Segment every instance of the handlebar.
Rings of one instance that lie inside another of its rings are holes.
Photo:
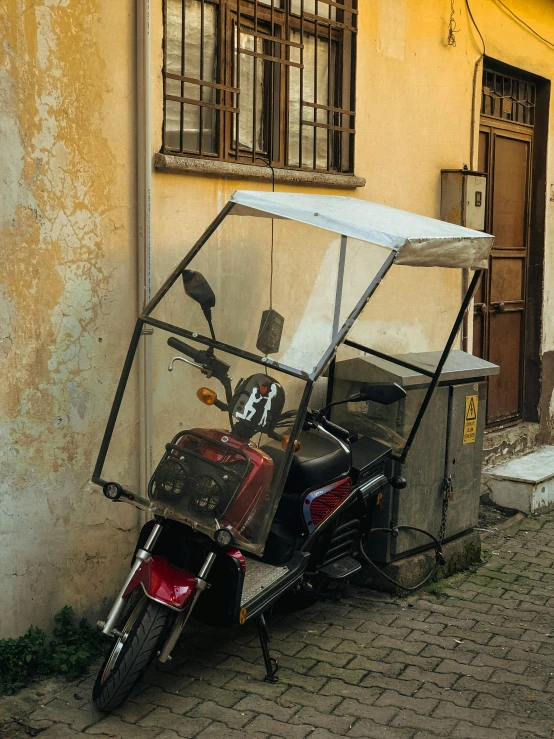
[[[166,341],[169,346],[190,358],[206,377],[210,378],[214,377],[220,381],[224,387],[227,404],[231,402],[232,394],[231,378],[228,375],[229,365],[216,357],[211,347],[206,350],[199,350],[174,337],[171,337]]]
[[[198,350],[173,337],[171,337],[167,340],[167,344],[181,353],[187,356],[197,363],[202,363],[204,356],[205,352],[201,350]]]
[[[319,423],[324,429],[338,438],[346,441],[350,438],[350,434],[347,430],[323,417],[324,418],[319,419]]]

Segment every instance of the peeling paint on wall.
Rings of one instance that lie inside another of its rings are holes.
[[[103,3],[99,0],[44,0],[28,4],[19,0],[1,8],[3,43],[0,52],[0,170],[2,193],[0,200],[0,251],[3,268],[0,289],[0,356],[4,359],[0,404],[1,412],[0,543],[11,556],[0,567],[4,584],[0,614],[0,637],[19,633],[32,622],[47,626],[52,613],[67,602],[81,610],[111,594],[119,570],[124,567],[137,517],[132,510],[110,511],[102,497],[88,486],[102,423],[108,411],[119,363],[102,361],[110,347],[98,342],[98,333],[112,314],[132,320],[128,298],[114,292],[114,250],[127,251],[126,240],[107,229],[104,217],[112,211],[120,193],[116,192],[116,159],[103,132],[104,95],[111,85],[110,71],[101,54],[94,30],[101,20]],[[114,560],[119,554],[122,563],[111,570],[99,567],[100,560]],[[126,265],[118,287],[134,280]]]

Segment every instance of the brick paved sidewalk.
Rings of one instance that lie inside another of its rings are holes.
[[[474,572],[456,576],[404,600],[353,587],[342,603],[322,603],[296,614],[271,618],[272,648],[281,665],[280,680],[275,686],[262,682],[263,668],[255,630],[251,625],[232,632],[200,630],[181,643],[169,668],[152,667],[138,690],[123,708],[107,718],[93,709],[90,702],[92,676],[78,683],[47,682],[0,702],[0,719],[15,715],[20,723],[10,722],[0,732],[2,739],[23,739],[39,729],[41,739],[113,738],[122,739],[231,739],[371,737],[389,739],[456,737],[463,739],[522,739],[554,736],[554,514],[519,520],[484,540],[486,562]]]

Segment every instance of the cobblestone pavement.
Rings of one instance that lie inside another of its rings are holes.
[[[272,685],[262,681],[263,668],[255,630],[251,625],[233,632],[197,631],[179,645],[170,668],[152,668],[126,705],[111,716],[103,716],[90,705],[91,677],[76,683],[44,682],[0,703],[0,720],[15,716],[0,732],[5,739],[19,739],[40,733],[40,739],[116,738],[121,739],[232,739],[369,737],[388,739],[455,737],[462,739],[525,739],[533,737],[554,737],[554,513],[535,518],[518,518],[484,540],[486,562],[473,572],[458,575],[415,595],[400,599],[353,587],[341,603],[324,602],[292,615],[274,617],[269,621],[274,639],[271,647],[281,666],[279,683]]]

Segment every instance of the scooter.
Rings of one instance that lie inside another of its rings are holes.
[[[361,568],[360,559],[372,564],[363,548],[368,535],[378,530],[393,536],[409,526],[372,529],[372,518],[385,484],[400,490],[407,484],[400,473],[487,261],[493,240],[491,236],[355,199],[342,197],[237,191],[150,301],[137,320],[92,477],[110,501],[130,503],[154,516],[142,529],[130,569],[108,615],[98,626],[112,641],[92,692],[97,708],[108,712],[122,704],[154,658],[167,662],[189,619],[220,626],[242,625],[253,620],[257,624],[267,681],[276,681],[278,664],[270,655],[266,613],[287,599],[297,605],[315,598],[340,596],[344,582]],[[395,261],[403,265],[469,268],[476,270],[435,370],[425,370],[431,381],[410,431],[397,448],[391,449],[390,434],[379,435],[383,420],[361,436],[329,420],[329,414],[338,403],[361,408],[365,418],[375,409],[404,399],[406,391],[391,382],[360,386],[345,400],[333,400],[331,371],[339,347],[384,358],[413,370],[412,365],[347,338],[356,320]],[[221,399],[211,387],[199,387],[194,401],[188,402],[187,392],[194,392],[188,376],[168,391],[159,416],[166,427],[176,406],[181,429],[167,445],[144,494],[102,476],[139,343],[151,332],[170,334],[166,344],[179,352],[168,365],[172,373],[177,363],[186,363],[223,387]],[[290,249],[300,223],[323,235],[311,241],[303,269],[311,272],[297,306],[286,297],[287,317],[272,307],[274,269],[286,272],[280,282],[290,293]],[[219,277],[236,273],[247,287],[248,309],[237,310],[236,292],[225,290],[212,321],[217,299],[205,276],[191,265],[212,268]],[[227,242],[213,236],[230,214],[246,220],[253,227],[241,226]],[[326,404],[319,411],[311,408],[317,385],[328,374]],[[265,244],[258,223],[260,216],[281,219]],[[221,412],[221,427],[215,429],[207,419],[212,405]],[[441,541],[429,534],[435,545],[438,566],[442,560]],[[252,319],[259,307],[263,309],[257,336]],[[247,376],[234,384],[229,374],[231,368]],[[269,292],[259,281],[269,265]],[[172,319],[177,306],[184,319],[181,326]],[[199,304],[209,330],[202,334]],[[186,300],[174,291],[182,279]],[[167,320],[158,310],[169,305]],[[217,338],[215,328],[225,336],[225,342]],[[281,236],[274,245],[274,231]]]
[[[388,481],[383,472],[391,450],[377,441],[354,435],[327,419],[332,403],[319,410],[308,410],[295,446],[295,452],[262,556],[241,552],[235,537],[248,537],[258,517],[267,515],[264,506],[275,469],[282,463],[290,436],[280,430],[289,427],[297,411],[282,412],[286,400],[284,388],[275,377],[259,373],[239,382],[233,394],[227,366],[212,352],[199,350],[172,336],[166,343],[186,356],[174,356],[168,368],[172,372],[176,362],[184,362],[221,381],[228,400],[222,403],[213,390],[203,387],[197,391],[198,400],[225,413],[231,421],[231,430],[197,428],[179,432],[167,446],[149,484],[150,499],[188,516],[214,517],[218,526],[213,539],[190,525],[158,516],[142,528],[129,576],[103,627],[115,636],[94,687],[93,698],[99,709],[110,712],[123,702],[156,655],[161,663],[171,659],[171,652],[191,615],[199,622],[215,626],[232,626],[256,619],[266,670],[265,680],[275,681],[278,665],[268,652],[270,638],[264,616],[280,598],[310,599],[336,593],[361,566],[356,558],[362,535],[370,528],[372,514],[380,490]],[[403,388],[390,382],[368,385],[342,403],[374,402],[388,405],[406,397]],[[201,274],[185,273],[187,294],[207,309],[208,283]],[[124,490],[115,482],[105,483],[104,495],[115,502],[121,498]],[[262,430],[270,442],[258,447],[253,439]]]

